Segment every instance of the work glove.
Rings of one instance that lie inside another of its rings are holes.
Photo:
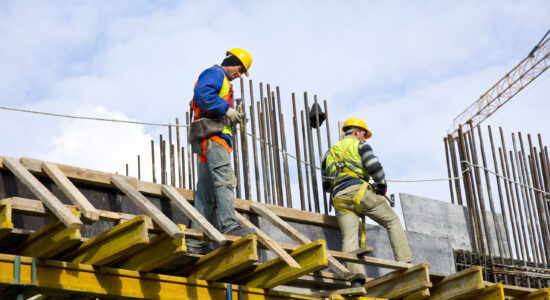
[[[240,122],[245,116],[246,115],[244,112],[240,112],[232,108],[229,108],[226,113],[226,115],[232,123]]]
[[[387,185],[384,179],[383,181],[375,184],[374,186],[374,190],[375,194],[382,196],[384,196],[386,193],[387,189]]]

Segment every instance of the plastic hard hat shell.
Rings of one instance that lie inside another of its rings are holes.
[[[347,127],[357,127],[363,129],[367,131],[367,135],[366,137],[367,139],[371,137],[372,136],[372,132],[368,129],[366,124],[362,119],[354,117],[347,119],[342,129],[345,131]]]
[[[245,69],[245,70],[244,74],[248,77],[249,76],[248,71],[250,67],[253,60],[251,55],[243,49],[241,48],[234,48],[232,49],[227,51],[226,54],[231,54],[235,56],[240,60],[243,65]]]

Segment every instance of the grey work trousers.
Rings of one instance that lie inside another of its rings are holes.
[[[389,205],[383,196],[380,196],[367,189],[360,201],[360,207],[362,214],[371,219],[387,230],[390,242],[394,255],[396,261],[403,262],[411,262],[411,254],[403,228],[397,215]],[[354,213],[348,213],[336,209],[336,215],[340,228],[342,236],[342,252],[349,252],[359,248],[359,241],[358,232],[361,221],[359,217]],[[333,198],[340,199],[353,199],[361,187],[361,185],[353,185],[337,193]],[[364,269],[363,265],[354,263],[346,263],[346,266],[352,274],[364,274]],[[354,212],[354,204],[343,205],[343,207]]]

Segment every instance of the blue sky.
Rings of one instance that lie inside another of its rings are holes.
[[[353,116],[363,117],[375,135],[370,141],[386,170],[388,179],[413,179],[447,177],[442,139],[454,118],[525,57],[549,27],[550,1],[170,1],[1,1],[0,7],[0,101],[2,105],[61,113],[129,119],[152,122],[172,122],[177,117],[183,118],[197,76],[203,69],[220,62],[226,49],[242,47],[254,56],[250,80],[280,86],[288,126],[291,119],[291,93],[296,91],[300,104],[304,90],[328,101],[332,123]],[[163,132],[158,128],[79,121],[0,111],[1,155],[37,158],[111,172],[123,172],[125,163],[134,161],[139,153],[143,158],[142,166],[149,166],[150,139]],[[546,144],[550,138],[546,115],[549,110],[550,76],[545,74],[484,124],[502,125],[507,132],[516,131],[542,133]],[[442,183],[390,184],[390,193],[406,192],[449,201],[448,184]]]

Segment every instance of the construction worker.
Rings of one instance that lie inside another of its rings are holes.
[[[323,190],[332,194],[331,198],[342,235],[342,252],[349,252],[358,249],[358,236],[359,220],[358,216],[362,218],[362,230],[361,247],[365,247],[365,216],[369,217],[387,230],[394,255],[396,261],[405,262],[411,262],[411,253],[401,224],[397,215],[388,204],[384,198],[387,188],[384,171],[378,159],[374,154],[372,147],[365,141],[373,135],[368,129],[365,122],[359,118],[349,118],[342,127],[346,137],[330,148],[322,159]],[[352,286],[360,286],[365,282],[364,267],[360,264],[347,263],[346,265],[352,274]],[[371,176],[374,181],[374,186],[368,183]]]
[[[253,229],[243,228],[234,211],[234,189],[236,185],[236,178],[231,166],[232,138],[231,123],[240,122],[246,115],[234,108],[233,97],[233,90],[230,81],[240,77],[244,74],[248,77],[248,71],[252,62],[251,54],[240,48],[235,48],[226,52],[226,56],[221,65],[214,65],[201,73],[195,85],[193,99],[191,103],[195,122],[199,123],[205,121],[206,127],[206,136],[192,140],[192,149],[199,157],[197,190],[194,205],[197,210],[209,221],[213,220],[215,210],[217,206],[217,216],[220,223],[222,233],[240,236],[255,233]],[[205,242],[197,240],[186,240],[188,253],[205,253]],[[199,225],[192,222],[190,229],[200,229]]]

